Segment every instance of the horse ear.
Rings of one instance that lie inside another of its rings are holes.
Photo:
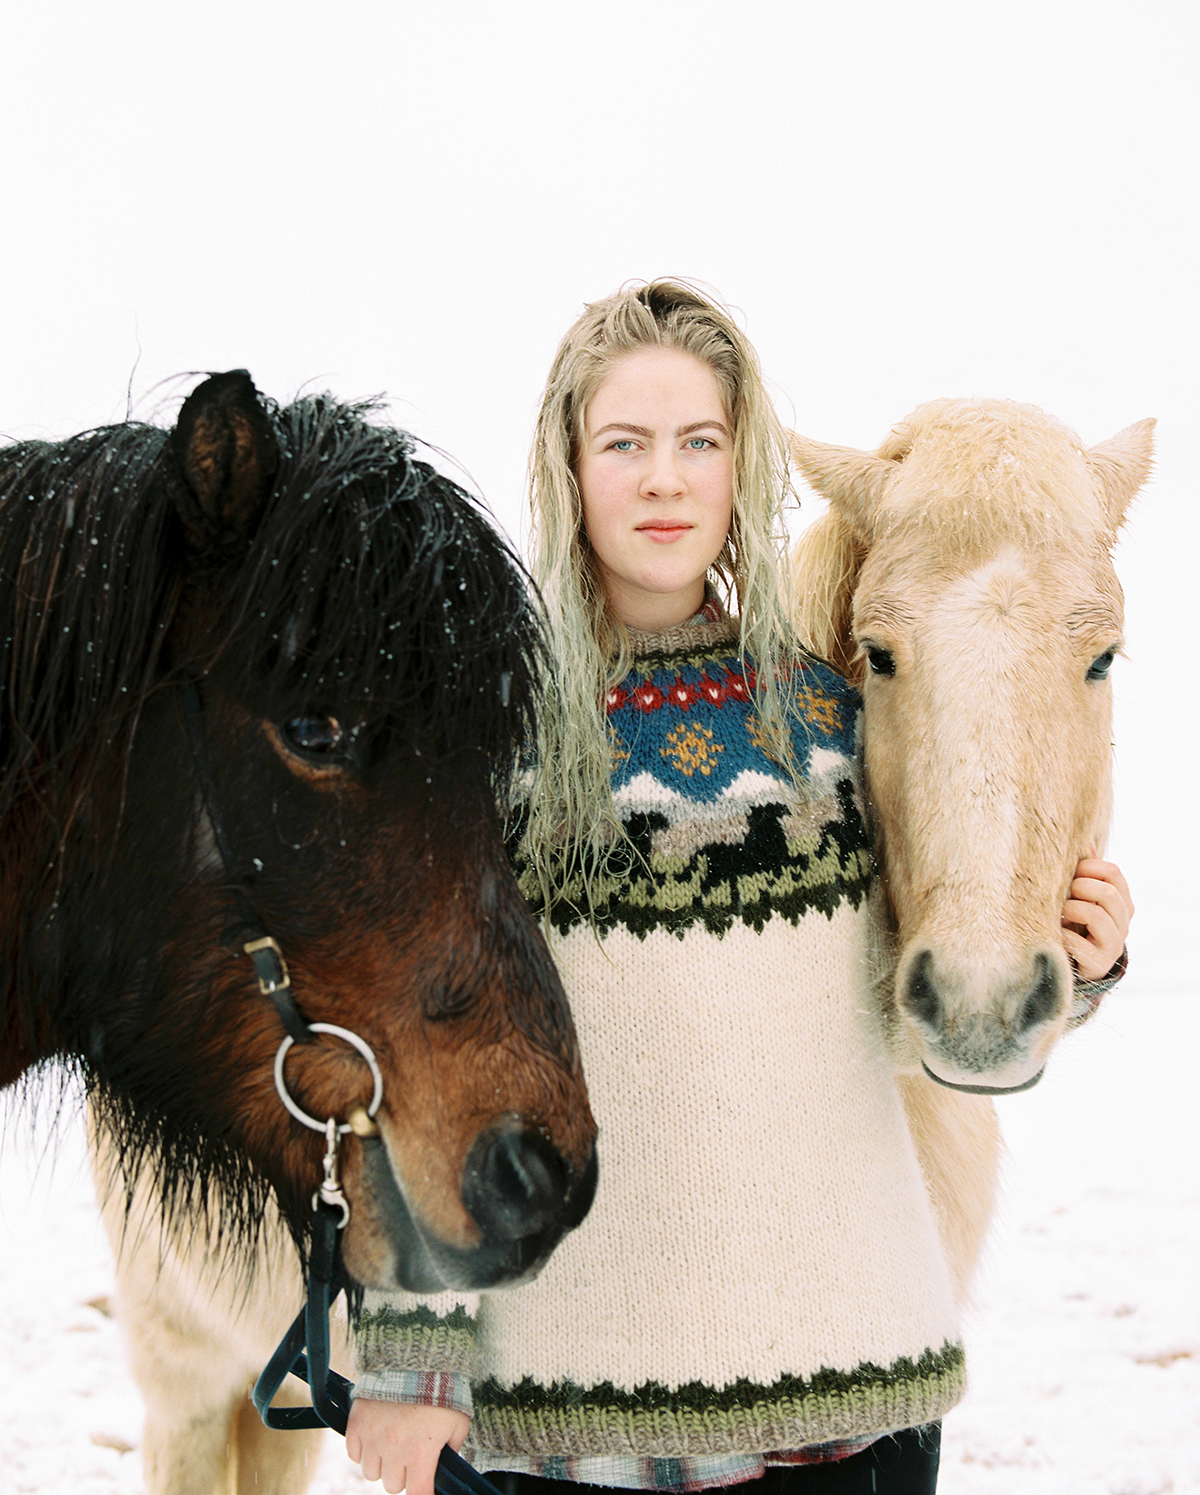
[[[1127,427],[1110,439],[1094,446],[1085,452],[1086,461],[1096,478],[1105,497],[1111,529],[1114,536],[1123,523],[1130,502],[1149,476],[1153,460],[1153,433],[1156,422],[1154,418],[1148,418]]]
[[[827,499],[833,509],[859,535],[865,537],[872,533],[876,514],[898,470],[898,463],[873,453],[815,442],[791,432],[790,445],[793,458],[810,485]]]
[[[196,549],[224,548],[249,539],[257,525],[279,463],[279,446],[259,396],[247,370],[236,370],[210,376],[189,395],[182,408],[170,444],[187,489],[179,508],[192,546]]]

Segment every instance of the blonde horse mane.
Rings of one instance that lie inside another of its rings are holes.
[[[855,586],[867,550],[848,522],[831,509],[802,534],[790,558],[794,615],[797,632],[804,649],[828,662],[849,679],[861,671],[850,623]]]

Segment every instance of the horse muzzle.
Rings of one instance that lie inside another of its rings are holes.
[[[472,1145],[462,1172],[462,1204],[479,1232],[478,1244],[465,1247],[445,1242],[423,1224],[407,1200],[381,1137],[363,1139],[354,1221],[348,1229],[342,1256],[350,1274],[364,1286],[431,1294],[449,1289],[470,1291],[518,1284],[535,1277],[566,1233],[582,1222],[594,1198],[599,1168],[593,1146],[583,1167],[573,1170],[551,1142],[533,1127],[503,1124],[482,1133]],[[354,1230],[364,1213],[370,1217],[360,1232]]]
[[[971,973],[945,969],[928,947],[901,964],[897,988],[897,1004],[917,1040],[925,1074],[937,1084],[971,1094],[992,1095],[1018,1093],[1032,1088],[1042,1077],[1048,1052],[1061,1031],[1067,1003],[1059,963],[1044,952],[1037,952],[1022,974],[971,980]]]

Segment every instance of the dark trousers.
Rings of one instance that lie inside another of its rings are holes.
[[[768,1467],[762,1479],[723,1488],[720,1495],[935,1495],[940,1453],[941,1425],[937,1423],[887,1436],[848,1458],[824,1464]],[[487,1476],[506,1495],[615,1495],[611,1487],[497,1471]]]

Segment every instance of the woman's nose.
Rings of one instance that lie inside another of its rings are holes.
[[[672,453],[654,454],[646,468],[639,489],[640,495],[650,498],[678,497],[685,492],[686,486],[683,475]]]

